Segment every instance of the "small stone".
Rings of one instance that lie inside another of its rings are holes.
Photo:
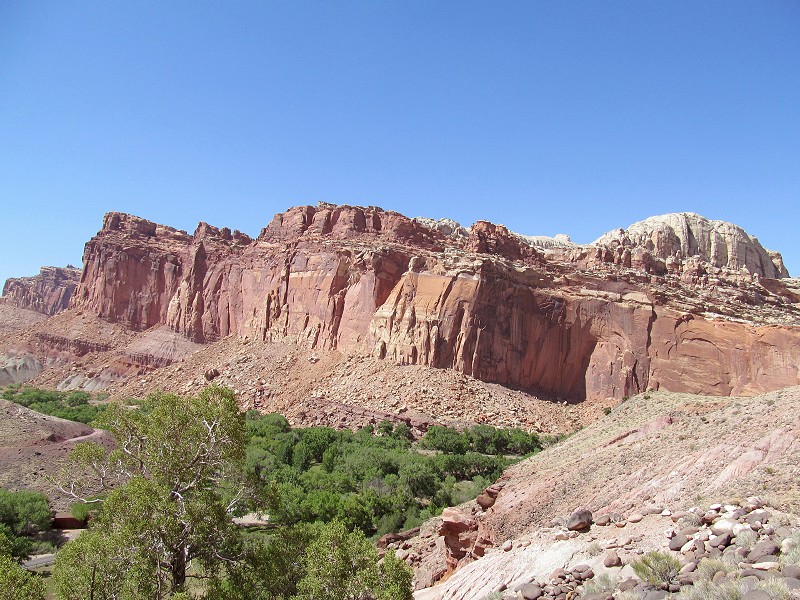
[[[765,540],[756,544],[751,550],[748,556],[748,562],[759,562],[765,558],[777,555],[780,551],[780,548],[773,542],[769,540]]]
[[[643,515],[642,515],[638,513],[634,513],[629,516],[627,520],[631,523],[637,523],[643,520]]]
[[[679,534],[670,539],[669,544],[669,549],[673,551],[680,551],[683,546],[689,541],[687,537],[683,535]]]
[[[732,538],[731,534],[727,533],[722,535],[719,535],[709,540],[709,544],[711,548],[723,548],[727,547],[730,543]]]
[[[605,554],[603,562],[604,566],[609,568],[613,567],[617,567],[622,565],[622,561],[619,555],[614,551],[610,551]]]
[[[795,564],[791,565],[785,565],[782,571],[783,576],[796,579],[800,579],[800,565]]]
[[[517,590],[518,594],[525,600],[537,600],[542,597],[543,593],[542,587],[535,583],[529,583],[524,585]]]
[[[609,525],[611,521],[611,517],[607,514],[603,514],[598,517],[594,520],[595,525],[601,526],[605,526]]]
[[[501,549],[506,552],[510,551],[513,547],[513,543],[511,540],[507,540],[502,544]]]

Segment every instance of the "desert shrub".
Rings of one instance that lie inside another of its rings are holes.
[[[305,575],[299,582],[297,600],[311,600],[319,598],[368,598],[376,600],[412,600],[412,574],[411,569],[389,552],[379,564],[377,550],[360,531],[349,532],[342,523],[334,521],[319,528],[317,536],[307,546],[304,557]]]
[[[682,516],[679,521],[683,527],[699,527],[702,523],[702,517],[699,513],[695,512],[689,512]]]
[[[49,531],[52,515],[47,498],[44,494],[27,490],[11,491],[0,488],[0,523],[7,525],[15,535],[33,535],[41,531]]]
[[[776,578],[774,579],[765,579],[756,584],[756,589],[764,592],[769,595],[770,600],[789,600],[792,598],[792,594],[786,583],[782,580]]]
[[[394,429],[394,424],[391,420],[383,419],[379,424],[377,430],[378,434],[382,436],[392,436]]]
[[[431,426],[420,441],[420,446],[426,448],[434,449],[442,452],[456,454],[464,454],[467,450],[469,446],[469,439],[463,434],[454,429],[442,426]]]
[[[62,392],[31,387],[9,386],[2,394],[3,398],[41,413],[65,419],[89,424],[94,422],[103,414],[106,409],[104,405],[90,405],[91,394],[82,391]]]
[[[735,564],[729,561],[719,559],[703,558],[698,565],[696,571],[698,578],[703,581],[711,581],[718,572],[727,573],[733,572],[735,569]]]
[[[34,541],[34,535],[50,530],[52,514],[46,496],[40,493],[25,490],[15,491],[0,489],[0,535],[8,545],[8,551],[14,558],[23,559],[37,551],[37,546]]]
[[[744,529],[736,535],[735,542],[736,547],[750,547],[755,544],[758,539],[758,535],[752,530],[748,529]]]
[[[636,575],[643,581],[654,586],[663,586],[668,585],[674,581],[680,570],[681,566],[680,561],[666,552],[654,551],[646,554],[639,560],[632,563],[632,567]]]
[[[691,586],[683,587],[676,597],[679,600],[741,600],[744,594],[743,587],[740,582],[727,580],[716,584],[709,581],[700,581]]]
[[[1,554],[0,559],[0,598],[19,600],[44,600],[46,596],[45,584],[42,578],[25,570],[6,554]]]
[[[399,423],[388,435],[388,427],[379,428],[380,434],[365,430],[354,433],[322,427],[293,429],[281,416],[250,413],[246,416],[249,441],[246,449],[245,470],[249,478],[260,488],[260,496],[274,500],[269,508],[272,520],[282,525],[340,520],[349,528],[361,530],[365,535],[380,535],[413,527],[440,513],[442,508],[473,499],[499,476],[510,461],[504,457],[468,452],[464,454],[441,453],[432,455],[419,453],[408,440],[408,426]],[[467,439],[455,430],[440,427],[440,440]],[[438,434],[432,427],[434,441]]]
[[[510,442],[508,446],[508,451],[513,454],[522,455],[540,451],[542,448],[542,442],[536,432],[527,433],[523,429],[515,428],[510,431]]]
[[[785,564],[796,564],[800,563],[800,532],[796,532],[789,538],[790,542],[790,547],[786,552],[781,555],[781,562]]]
[[[594,557],[599,555],[602,551],[602,546],[598,542],[594,541],[587,545],[586,549],[586,553],[590,556]]]
[[[619,578],[611,575],[607,573],[603,573],[590,580],[586,581],[583,585],[583,594],[592,594],[611,593],[615,591],[619,582]]]

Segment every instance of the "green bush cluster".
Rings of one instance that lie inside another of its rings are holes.
[[[420,446],[447,453],[456,454],[463,454],[470,451],[482,454],[497,455],[525,455],[540,451],[544,445],[536,432],[528,433],[519,428],[509,429],[496,428],[489,425],[477,424],[461,432],[452,428],[441,426],[432,426],[426,433],[420,442]]]
[[[27,558],[32,551],[34,546],[33,536],[50,529],[52,515],[46,496],[40,493],[25,490],[15,491],[0,489],[0,534],[8,543],[8,551],[14,558],[23,559]]]
[[[87,424],[94,422],[106,410],[104,405],[94,405],[89,402],[94,398],[86,391],[76,391],[64,392],[24,386],[12,385],[5,389],[2,394],[2,398],[44,414]]]
[[[646,554],[639,560],[631,563],[634,573],[645,582],[654,586],[665,587],[674,582],[680,570],[681,565],[678,559],[665,552],[657,551],[653,551]]]
[[[474,498],[485,487],[497,478],[510,461],[502,456],[489,456],[473,452],[462,454],[424,454],[417,451],[408,438],[407,428],[379,425],[377,436],[370,427],[357,432],[339,431],[327,427],[291,428],[285,418],[278,414],[262,415],[250,413],[247,421],[250,438],[247,448],[246,473],[259,483],[265,494],[275,499],[272,519],[283,524],[341,521],[351,529],[358,529],[367,535],[380,535],[413,527],[449,506]]]

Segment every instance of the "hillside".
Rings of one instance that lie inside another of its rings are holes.
[[[496,485],[500,489],[492,506],[485,512],[474,502],[446,511],[444,518],[426,524],[420,537],[408,541],[406,553],[416,567],[418,586],[458,569],[446,582],[418,598],[480,599],[504,584],[511,588],[523,578],[544,580],[556,568],[590,562],[597,573],[619,574],[620,568],[603,568],[602,558],[586,554],[592,541],[617,550],[625,565],[639,557],[639,550],[667,550],[670,540],[663,532],[692,507],[704,508],[714,503],[736,503],[755,495],[774,512],[787,513],[782,519],[794,527],[800,526],[800,425],[796,417],[800,408],[800,388],[795,387],[751,398],[718,398],[661,392],[645,393],[621,403],[610,413],[554,447],[507,469]],[[593,526],[589,533],[565,535],[567,517],[581,506],[590,509],[597,523],[602,515],[612,515],[611,526]],[[633,538],[631,543],[609,544],[610,539]],[[670,515],[659,516],[666,508]]]

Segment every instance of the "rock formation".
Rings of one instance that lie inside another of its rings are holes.
[[[6,281],[3,290],[3,296],[0,300],[5,304],[36,311],[48,315],[52,315],[67,308],[70,299],[80,281],[81,271],[74,267],[68,266],[64,268],[56,267],[42,267],[39,274],[31,277],[11,278]]]
[[[765,277],[776,278],[789,277],[779,253],[766,251],[758,241],[736,225],[722,221],[710,220],[694,213],[683,212],[651,217],[643,221],[632,224],[627,228],[609,232],[599,238],[594,244],[610,246],[643,247],[661,259],[686,259],[693,256],[718,268],[726,268],[734,271],[744,269],[751,273]]]
[[[621,232],[607,234],[591,246],[577,246],[561,236],[551,243],[513,233],[504,226],[479,221],[467,231],[454,223],[412,219],[380,208],[324,205],[293,208],[276,216],[257,239],[201,223],[193,235],[124,214],[108,213],[101,231],[86,245],[84,274],[72,305],[135,331],[164,325],[200,344],[234,335],[267,341],[288,338],[310,348],[367,352],[392,362],[455,369],[479,379],[569,400],[621,397],[649,389],[725,394],[750,394],[800,383],[800,310],[792,286],[775,277],[784,275],[756,240],[737,227],[685,213],[651,219]]]

